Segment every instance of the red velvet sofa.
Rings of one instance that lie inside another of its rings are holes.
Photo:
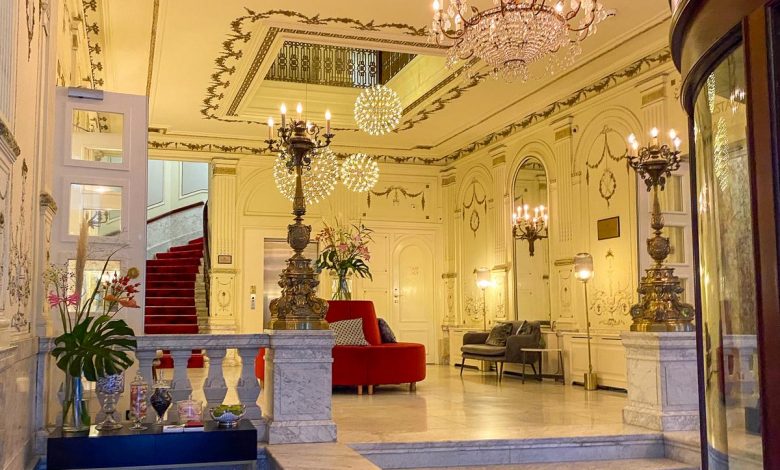
[[[333,367],[332,382],[334,386],[357,386],[358,393],[362,393],[363,386],[367,384],[370,395],[375,385],[409,383],[412,390],[416,387],[416,383],[425,379],[426,373],[426,355],[424,345],[415,343],[382,343],[374,306],[371,301],[355,300],[357,301],[329,301],[329,309],[325,319],[330,323],[342,320],[363,318],[363,331],[369,346],[346,346],[338,345],[333,348]],[[256,362],[256,376],[263,380],[264,372],[264,351],[261,350]]]

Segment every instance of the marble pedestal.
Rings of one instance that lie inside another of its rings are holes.
[[[678,333],[623,332],[621,336],[626,351],[628,394],[628,405],[624,408],[623,417],[625,423],[660,431],[681,431],[697,429],[699,424],[696,349],[695,333]]]
[[[336,427],[331,414],[333,333],[329,330],[306,331],[267,330],[270,342],[270,348],[266,350],[265,363],[264,406],[265,417],[268,423],[268,444],[280,444],[334,442],[336,438]]]

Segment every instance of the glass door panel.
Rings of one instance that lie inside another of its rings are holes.
[[[756,326],[756,284],[749,166],[751,157],[747,140],[746,92],[743,49],[739,47],[722,60],[708,77],[698,94],[694,112],[694,128],[696,151],[696,168],[701,297],[701,327],[703,335],[704,396],[707,418],[708,459],[710,469],[740,468],[747,461],[761,461],[761,451]]]

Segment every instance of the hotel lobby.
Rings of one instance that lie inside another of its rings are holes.
[[[780,350],[773,333],[780,325],[779,146],[780,2],[707,0],[406,0],[399,2],[236,0],[10,0],[0,3],[0,408],[7,415],[0,429],[0,470],[96,468],[311,469],[780,469],[780,369],[772,365]]]

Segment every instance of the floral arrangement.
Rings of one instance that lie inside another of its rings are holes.
[[[51,353],[55,357],[57,366],[71,377],[83,377],[90,381],[95,381],[99,378],[119,373],[127,369],[134,362],[127,354],[136,348],[133,329],[123,320],[114,318],[123,308],[138,308],[135,298],[140,282],[132,282],[140,276],[138,268],[131,268],[123,275],[116,273],[106,279],[106,270],[112,257],[116,252],[111,253],[103,264],[100,279],[88,297],[83,295],[84,275],[87,258],[87,236],[88,224],[84,220],[79,236],[75,264],[75,272],[71,272],[67,265],[51,265],[43,274],[45,288],[49,291],[47,298],[49,306],[58,312],[61,320],[63,333],[54,340],[55,346]]]
[[[315,238],[322,244],[320,254],[316,263],[317,268],[321,270],[325,269],[330,271],[336,275],[338,283],[334,290],[333,299],[351,300],[351,295],[347,277],[355,272],[359,277],[373,279],[367,262],[371,260],[368,245],[373,241],[371,235],[373,231],[361,223],[354,225],[346,225],[337,218],[335,224],[331,226],[323,222],[324,227]]]

